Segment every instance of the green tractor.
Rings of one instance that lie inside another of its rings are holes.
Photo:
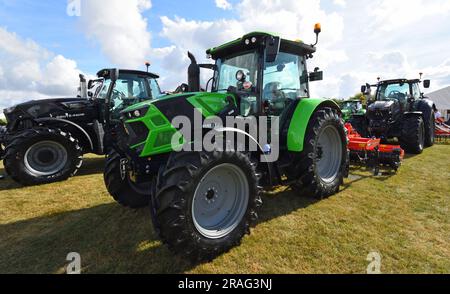
[[[269,33],[255,32],[221,46],[209,49],[207,53],[216,63],[207,65],[197,64],[193,58],[189,68],[187,92],[169,96],[131,106],[122,112],[123,127],[119,142],[120,150],[126,150],[127,160],[123,172],[133,174],[136,180],[146,182],[153,179],[150,205],[153,224],[162,241],[174,252],[195,261],[209,260],[238,244],[258,218],[258,208],[262,205],[261,194],[263,189],[281,185],[293,186],[299,195],[310,195],[322,199],[338,192],[346,173],[348,160],[346,134],[339,106],[331,100],[309,98],[309,82],[321,80],[324,74],[317,69],[309,74],[307,70],[307,60],[313,57],[320,29],[319,25],[315,26],[316,42],[313,46],[299,41],[290,41]],[[222,127],[217,122],[217,118],[238,121],[252,118],[260,132],[259,137],[252,132],[253,128],[248,123],[243,127],[230,126]],[[214,73],[208,84],[212,87],[211,92],[200,92],[200,68],[212,69]],[[212,132],[214,137],[211,142],[218,143],[220,137],[227,139],[209,149],[195,144],[205,142]],[[186,129],[200,134],[200,139],[186,135]],[[271,134],[268,143],[260,140],[261,135]],[[181,117],[187,119],[182,127],[177,121]],[[199,119],[199,123],[187,126]],[[269,126],[265,131],[263,125]]]
[[[342,116],[345,122],[346,122],[350,121],[353,115],[364,115],[366,114],[366,110],[363,104],[360,100],[346,100],[342,102],[341,106]]]

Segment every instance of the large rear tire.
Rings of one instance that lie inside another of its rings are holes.
[[[70,133],[57,129],[42,127],[35,127],[37,128],[28,129],[14,136],[9,140],[5,150],[4,165],[7,172],[12,179],[24,185],[37,185],[66,180],[71,176],[75,175],[82,164],[82,158],[83,152],[76,139],[73,138]]]
[[[118,153],[113,150],[109,152],[106,159],[104,175],[104,181],[108,191],[115,201],[125,207],[133,208],[133,209],[145,207],[149,205],[151,190],[151,182],[139,184],[132,181],[127,170],[122,170],[121,163],[122,158],[119,153]]]
[[[154,207],[152,211],[156,229],[164,243],[175,253],[185,256],[194,261],[202,261],[209,260],[239,244],[243,236],[249,233],[250,225],[257,220],[257,209],[262,203],[260,195],[261,191],[259,184],[259,176],[256,171],[256,165],[245,153],[216,151],[211,153],[207,152],[189,152],[173,153],[166,166],[161,168],[157,181],[155,198],[153,202]]]
[[[328,197],[338,192],[341,185],[346,174],[348,158],[346,133],[343,121],[335,109],[327,108],[323,108],[316,111],[309,122],[305,138],[304,149],[297,160],[296,169],[295,173],[298,179],[297,183],[292,186],[301,195],[311,196],[320,199]]]
[[[431,110],[430,115],[428,118],[424,118],[425,122],[425,147],[430,147],[434,145],[435,141],[435,115],[433,111],[432,112]]]
[[[403,124],[402,133],[400,140],[401,147],[408,153],[415,154],[421,154],[423,151],[425,143],[425,126],[422,117],[418,115],[413,115],[415,116],[410,116],[405,119]]]

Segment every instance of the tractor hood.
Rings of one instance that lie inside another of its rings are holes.
[[[197,92],[193,93],[186,93],[164,96],[158,99],[146,101],[136,104],[125,109],[122,113],[126,118],[133,118],[132,112],[142,109],[148,109],[152,106],[154,106],[162,112],[170,122],[175,116],[182,115],[192,118],[194,108],[201,111],[204,117],[207,117],[215,115],[222,111],[229,103],[229,97],[231,97],[236,105],[234,95],[225,93]]]
[[[35,118],[53,117],[66,114],[67,113],[71,113],[80,109],[84,109],[85,105],[89,103],[89,100],[82,98],[53,98],[51,99],[31,100],[11,107],[4,110],[4,113],[8,122],[14,121],[16,119],[20,117],[23,118],[30,118],[37,119]]]
[[[368,111],[370,112],[385,111],[389,111],[393,110],[395,105],[395,101],[375,101],[375,102],[369,105],[368,107]]]

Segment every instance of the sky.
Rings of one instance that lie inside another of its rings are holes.
[[[115,67],[145,70],[144,61],[151,61],[151,70],[161,76],[160,83],[163,90],[171,91],[187,80],[188,50],[194,53],[199,61],[207,63],[205,50],[237,38],[251,31],[271,31],[289,39],[300,39],[308,43],[314,42],[313,26],[319,21],[322,25],[322,32],[314,59],[310,60],[309,69],[319,67],[324,73],[324,80],[311,84],[311,95],[315,97],[345,98],[357,93],[361,85],[367,82],[375,82],[377,77],[384,79],[405,77],[418,78],[420,72],[424,72],[424,77],[432,80],[432,91],[450,85],[450,1],[446,0],[199,0],[53,0],[43,1],[21,0],[0,0],[0,109],[28,100],[50,97],[70,97],[76,95],[79,73],[94,77],[98,69]]]

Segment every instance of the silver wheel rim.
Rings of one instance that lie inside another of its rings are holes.
[[[205,237],[211,239],[219,239],[231,233],[239,224],[243,218],[247,210],[249,197],[249,184],[245,174],[237,165],[225,163],[214,167],[205,174],[199,183],[195,191],[192,206],[192,216],[194,224],[199,233]]]
[[[335,127],[330,125],[325,127],[320,133],[318,137],[318,143],[316,151],[316,157],[318,160],[316,164],[317,173],[323,182],[328,183],[332,183],[338,176],[341,168],[343,148],[340,135],[338,131]]]
[[[67,150],[60,143],[53,141],[41,141],[36,143],[27,149],[24,158],[24,163],[26,168],[32,173],[38,176],[47,176],[52,175],[58,172],[63,169],[66,164],[68,157]]]

